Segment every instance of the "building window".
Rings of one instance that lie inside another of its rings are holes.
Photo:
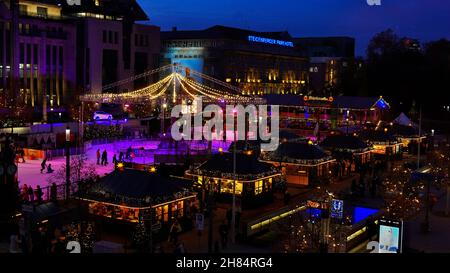
[[[108,34],[108,42],[111,43],[113,42],[113,38],[112,35],[113,37],[113,32],[111,31],[109,31]]]
[[[178,202],[173,202],[171,206],[172,212],[171,216],[176,218],[183,217],[184,215],[184,201],[176,201]]]
[[[105,30],[103,30],[103,43],[106,43],[107,41],[107,31]]]
[[[47,18],[48,16],[48,9],[44,7],[37,7],[37,15],[38,17]]]
[[[28,7],[27,5],[19,4],[19,10],[20,14],[24,15],[28,13]]]
[[[169,213],[168,215],[169,209],[169,205],[163,205],[165,206],[160,206],[156,208],[156,219],[162,222],[168,222],[169,218]]]
[[[222,180],[220,185],[221,193],[232,194],[233,194],[233,180]],[[243,188],[243,184],[240,182],[236,181],[235,187],[235,191],[236,195],[241,195],[242,193]]]
[[[114,43],[117,44],[118,44],[118,32],[114,32]]]
[[[262,193],[263,191],[263,184],[264,184],[262,180],[258,180],[260,181],[256,181],[255,184],[255,195],[258,195]]]

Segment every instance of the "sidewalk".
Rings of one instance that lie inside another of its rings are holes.
[[[445,193],[441,191],[438,202],[433,209],[429,216],[430,227],[431,231],[427,234],[421,233],[421,224],[425,218],[425,211],[421,212],[415,220],[405,223],[405,246],[418,251],[423,251],[427,253],[444,253],[442,252],[450,253],[450,217],[444,216],[444,213],[446,205],[446,197]]]

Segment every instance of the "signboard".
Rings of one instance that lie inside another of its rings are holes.
[[[402,253],[403,223],[402,221],[391,220],[381,219],[379,223],[379,253]]]
[[[204,228],[204,215],[200,213],[197,213],[195,217],[196,221],[195,220],[196,229],[199,230],[203,230]]]
[[[248,40],[251,42],[255,42],[269,44],[284,46],[289,47],[294,47],[294,46],[293,42],[289,41],[278,40],[274,39],[261,37],[253,36],[248,36]]]
[[[344,202],[343,200],[333,199],[331,202],[331,216],[332,218],[341,219],[343,218],[343,214]]]

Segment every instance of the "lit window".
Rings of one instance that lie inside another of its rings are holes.
[[[261,180],[257,181],[255,183],[255,195],[258,195],[262,193],[263,191],[263,181]]]

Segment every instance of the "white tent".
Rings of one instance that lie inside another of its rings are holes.
[[[417,125],[413,122],[402,112],[394,121],[394,123],[405,126],[410,126],[417,127]]]

